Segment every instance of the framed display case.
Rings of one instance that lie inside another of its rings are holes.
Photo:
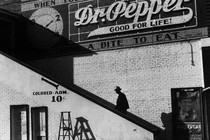
[[[202,88],[198,87],[194,87],[196,88],[181,88],[171,89],[172,97],[173,126],[173,134],[174,140],[202,140],[202,120],[201,95]]]

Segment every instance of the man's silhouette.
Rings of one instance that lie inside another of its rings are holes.
[[[126,112],[129,107],[129,105],[126,97],[124,93],[121,92],[121,88],[118,86],[116,86],[115,91],[118,95],[118,96],[116,104],[116,108],[114,108],[123,113],[127,113]]]

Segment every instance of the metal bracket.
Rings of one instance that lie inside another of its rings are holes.
[[[53,86],[54,86],[57,90],[59,85],[52,82],[42,77],[41,80],[44,81],[49,84]]]

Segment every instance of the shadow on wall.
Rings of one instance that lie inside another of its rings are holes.
[[[65,139],[67,139],[66,138],[70,140],[70,136],[72,140],[84,140],[82,139],[89,140],[96,140],[96,139],[93,132],[92,131],[87,119],[83,117],[77,117],[76,120],[77,120],[75,125],[73,128],[73,125],[71,121],[71,118],[70,111],[66,112],[61,112],[60,121],[59,132],[58,136],[58,140]]]
[[[56,82],[84,97],[109,110],[130,121],[142,127],[143,128],[155,133],[155,136],[159,135],[160,132],[162,132],[162,129],[140,118],[129,112],[125,114],[115,109],[115,105],[78,86],[74,84],[74,58],[79,57],[88,56],[96,54],[96,53],[80,45],[75,43],[60,35],[51,31],[46,29],[43,27],[32,22],[27,19],[22,19],[26,22],[21,23],[21,28],[17,28],[18,37],[16,40],[18,45],[14,47],[15,57],[23,61],[32,66],[38,70],[46,74],[41,75],[48,75],[45,77],[50,77],[51,80]],[[61,55],[63,57],[57,57]]]
[[[13,52],[14,52],[15,57],[20,59],[24,61],[39,59],[44,58],[53,58],[51,57],[70,55],[81,54],[92,55],[94,52],[72,41],[58,33],[59,32],[56,33],[22,16],[20,16],[20,20],[14,25],[16,26],[15,31],[15,44]]]
[[[78,94],[105,108],[110,111],[111,111],[128,120],[142,127],[143,128],[156,134],[162,130],[158,127],[140,118],[129,112],[125,114],[115,109],[115,105],[101,98],[77,85],[74,84],[74,58],[79,57],[90,56],[96,54],[96,53],[82,46],[71,41],[64,37],[49,31],[44,30],[42,27],[30,21],[25,25],[29,27],[25,32],[26,38],[25,36],[26,41],[21,41],[22,45],[19,45],[16,51],[16,57],[17,57],[38,70],[41,71],[47,75],[46,77],[50,77],[51,80],[64,86]],[[63,56],[61,57],[54,57],[56,56]]]
[[[163,140],[159,138],[160,136],[158,135],[162,134],[162,132],[163,130],[157,126],[141,118],[140,117],[133,114],[129,112],[124,113],[116,109],[116,105],[115,105],[111,103],[106,100],[105,100],[86,90],[72,83],[71,87],[77,91],[78,91],[78,94],[82,93],[81,97],[82,96],[90,100],[112,112],[113,112],[118,115],[143,128],[153,133],[155,138],[155,140]]]
[[[80,95],[100,105],[108,110],[113,112],[126,119],[153,133],[158,134],[163,131],[160,128],[138,117],[131,113],[124,114],[121,112],[115,109],[115,105],[97,96],[74,84],[74,63],[73,59],[76,57],[80,57],[87,56],[95,54],[96,53],[80,45],[68,40],[68,39],[41,26],[25,18],[18,15],[22,19],[16,21],[15,25],[11,24],[14,28],[8,36],[12,38],[11,49],[4,51],[5,53],[9,54],[19,59],[15,61],[21,60],[26,63],[35,67],[34,71],[58,83]],[[85,121],[85,119],[80,117],[79,120]],[[54,57],[56,56],[63,56],[61,57]],[[65,55],[68,59],[64,58]],[[6,41],[6,43],[10,41]]]
[[[161,119],[164,129],[161,133],[160,135],[162,137],[158,139],[162,139],[165,140],[172,139],[172,113],[163,113],[165,112],[161,113]]]
[[[164,111],[161,115],[161,119],[164,129],[165,130],[161,131],[158,140],[190,140],[189,134],[189,130],[187,129],[185,128],[187,128],[186,124],[183,124],[185,123],[180,121],[178,127],[177,125],[176,131],[173,131],[173,126],[172,113],[164,113]],[[174,132],[174,136],[173,134]]]

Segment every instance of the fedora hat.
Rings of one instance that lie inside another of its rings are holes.
[[[122,89],[118,86],[116,86],[115,91],[120,90]]]
[[[194,100],[197,99],[197,93],[193,92],[187,92],[183,90],[182,91],[181,90],[178,98],[179,100],[184,99],[190,99]]]

